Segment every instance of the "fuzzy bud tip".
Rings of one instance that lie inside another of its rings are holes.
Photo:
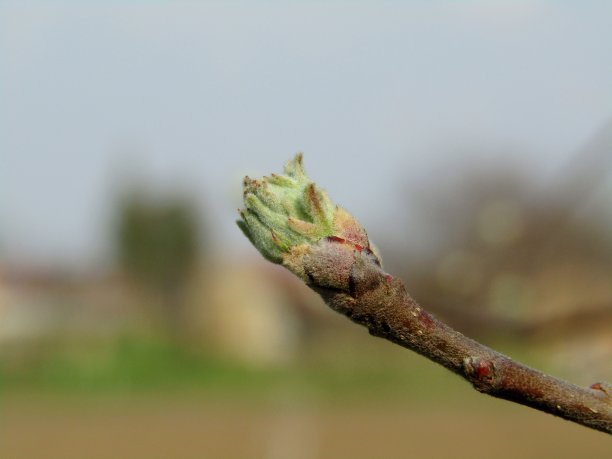
[[[307,252],[309,247],[323,239],[334,238],[359,250],[370,249],[370,244],[366,232],[350,214],[340,207],[333,204],[326,192],[317,186],[304,172],[301,154],[297,154],[294,159],[287,162],[283,174],[276,174],[258,179],[245,178],[243,182],[243,198],[245,208],[239,211],[241,217],[237,222],[238,226],[265,258],[275,263],[282,263],[291,269],[295,261],[287,260],[294,254]]]

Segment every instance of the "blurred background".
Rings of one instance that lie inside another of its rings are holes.
[[[427,360],[368,335],[367,331],[328,310],[316,295],[280,267],[265,262],[235,227],[243,177],[276,173],[295,152],[304,151],[307,172],[362,222],[382,252],[387,270],[403,278],[415,299],[459,330],[526,363],[585,386],[612,376],[612,5],[606,2],[238,1],[136,1],[0,1],[0,456],[10,458],[252,458],[283,459],[413,457],[489,457],[494,446],[497,457],[609,458],[611,443],[604,435],[528,409],[476,394],[467,384]]]

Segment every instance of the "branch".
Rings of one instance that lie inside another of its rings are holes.
[[[599,305],[593,304],[577,304],[573,310],[553,316],[529,320],[508,317],[481,309],[469,308],[464,311],[460,309],[460,304],[450,305],[443,301],[430,308],[432,312],[438,315],[460,329],[474,333],[485,331],[489,334],[499,333],[521,339],[541,339],[540,336],[546,333],[548,341],[552,341],[550,335],[564,339],[569,336],[590,331],[597,333],[597,329],[608,331],[612,325],[612,304],[608,303]]]
[[[241,211],[241,219],[238,224],[257,249],[269,260],[284,265],[318,293],[331,308],[368,329],[370,333],[412,350],[443,366],[467,380],[480,392],[528,406],[612,435],[612,386],[606,383],[596,383],[587,388],[577,386],[532,369],[461,334],[438,320],[419,306],[408,294],[402,282],[382,269],[381,260],[365,231],[350,214],[330,201],[326,193],[315,185],[304,173],[300,154],[295,159],[287,163],[284,175],[274,175],[258,180],[245,179],[244,186],[245,209]]]

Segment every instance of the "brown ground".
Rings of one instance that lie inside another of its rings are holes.
[[[84,399],[69,398],[13,397],[2,402],[0,424],[0,459],[134,459],[249,458],[278,459],[445,458],[591,458],[612,458],[612,437],[525,408],[494,400],[478,407],[462,406],[429,409],[405,403],[380,407],[357,403],[324,405],[277,394],[277,400],[265,402],[248,402],[212,400],[198,396],[174,398],[149,396]]]

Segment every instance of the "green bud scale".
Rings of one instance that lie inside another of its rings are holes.
[[[245,177],[243,184],[244,203],[245,208],[240,211],[241,219],[236,222],[244,233],[265,258],[275,263],[283,263],[287,265],[288,258],[297,251],[302,252],[312,245],[323,239],[329,239],[349,244],[356,250],[371,250],[366,232],[350,214],[340,207],[333,204],[326,192],[317,186],[304,172],[301,154],[297,154],[294,159],[287,162],[282,175],[273,174],[258,180]]]

